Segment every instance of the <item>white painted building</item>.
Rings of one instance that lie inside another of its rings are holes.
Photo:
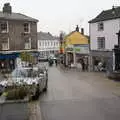
[[[90,46],[91,50],[99,50],[97,51],[101,50],[104,51],[108,50],[111,51],[114,47],[115,44],[118,44],[118,38],[116,34],[120,29],[120,19],[112,19],[114,20],[101,21],[103,22],[90,23],[90,44],[91,42]],[[99,24],[103,24],[104,29],[99,31],[98,28],[99,30]],[[102,47],[100,44],[100,43],[104,45]],[[101,41],[98,40],[101,38]]]
[[[40,53],[40,55],[49,56],[51,54],[57,54],[59,51],[59,46],[60,48],[59,43],[59,38],[57,37],[52,36],[49,32],[47,33],[43,32],[39,32],[38,35],[38,50]]]
[[[89,22],[89,28],[90,42],[91,58],[92,56],[91,60],[92,59],[90,63],[93,67],[93,65],[95,61],[95,59],[108,60],[112,53],[112,49],[114,48],[114,45],[118,45],[118,36],[115,34],[119,32],[120,28],[120,7],[114,7],[111,9],[102,11],[98,16],[90,21]]]

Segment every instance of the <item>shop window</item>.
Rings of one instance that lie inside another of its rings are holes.
[[[30,33],[30,23],[24,23],[24,33]]]
[[[9,50],[9,38],[6,38],[2,40],[2,50]]]
[[[1,33],[8,33],[8,22],[6,21],[4,22],[2,22],[0,23]]]
[[[31,38],[26,38],[25,41],[25,49],[31,49]]]

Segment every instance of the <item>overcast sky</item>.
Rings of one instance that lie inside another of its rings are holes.
[[[22,13],[35,18],[39,20],[38,27],[38,32],[40,31],[49,32],[55,35],[57,35],[61,32],[59,31],[64,31],[67,33],[74,30],[76,25],[78,24],[80,27],[84,27],[86,35],[87,34],[89,33],[88,21],[93,18],[97,15],[103,10],[112,8],[113,5],[120,5],[120,0],[0,0],[0,10],[2,10],[3,4],[7,2],[9,2],[11,3],[13,12],[15,12]]]

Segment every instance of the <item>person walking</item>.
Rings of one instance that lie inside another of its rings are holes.
[[[83,58],[81,60],[82,67],[82,71],[86,70],[85,69],[85,64]]]
[[[55,61],[56,67],[58,64],[58,62],[56,58]]]

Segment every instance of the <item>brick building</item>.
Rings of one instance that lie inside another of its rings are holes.
[[[0,68],[14,68],[15,66],[15,61],[17,57],[18,57],[21,52],[25,52],[25,51],[29,52],[30,51],[32,52],[37,50],[37,24],[38,20],[35,19],[19,13],[16,13],[12,12],[12,8],[9,3],[5,3],[3,7],[3,9],[0,13]]]

